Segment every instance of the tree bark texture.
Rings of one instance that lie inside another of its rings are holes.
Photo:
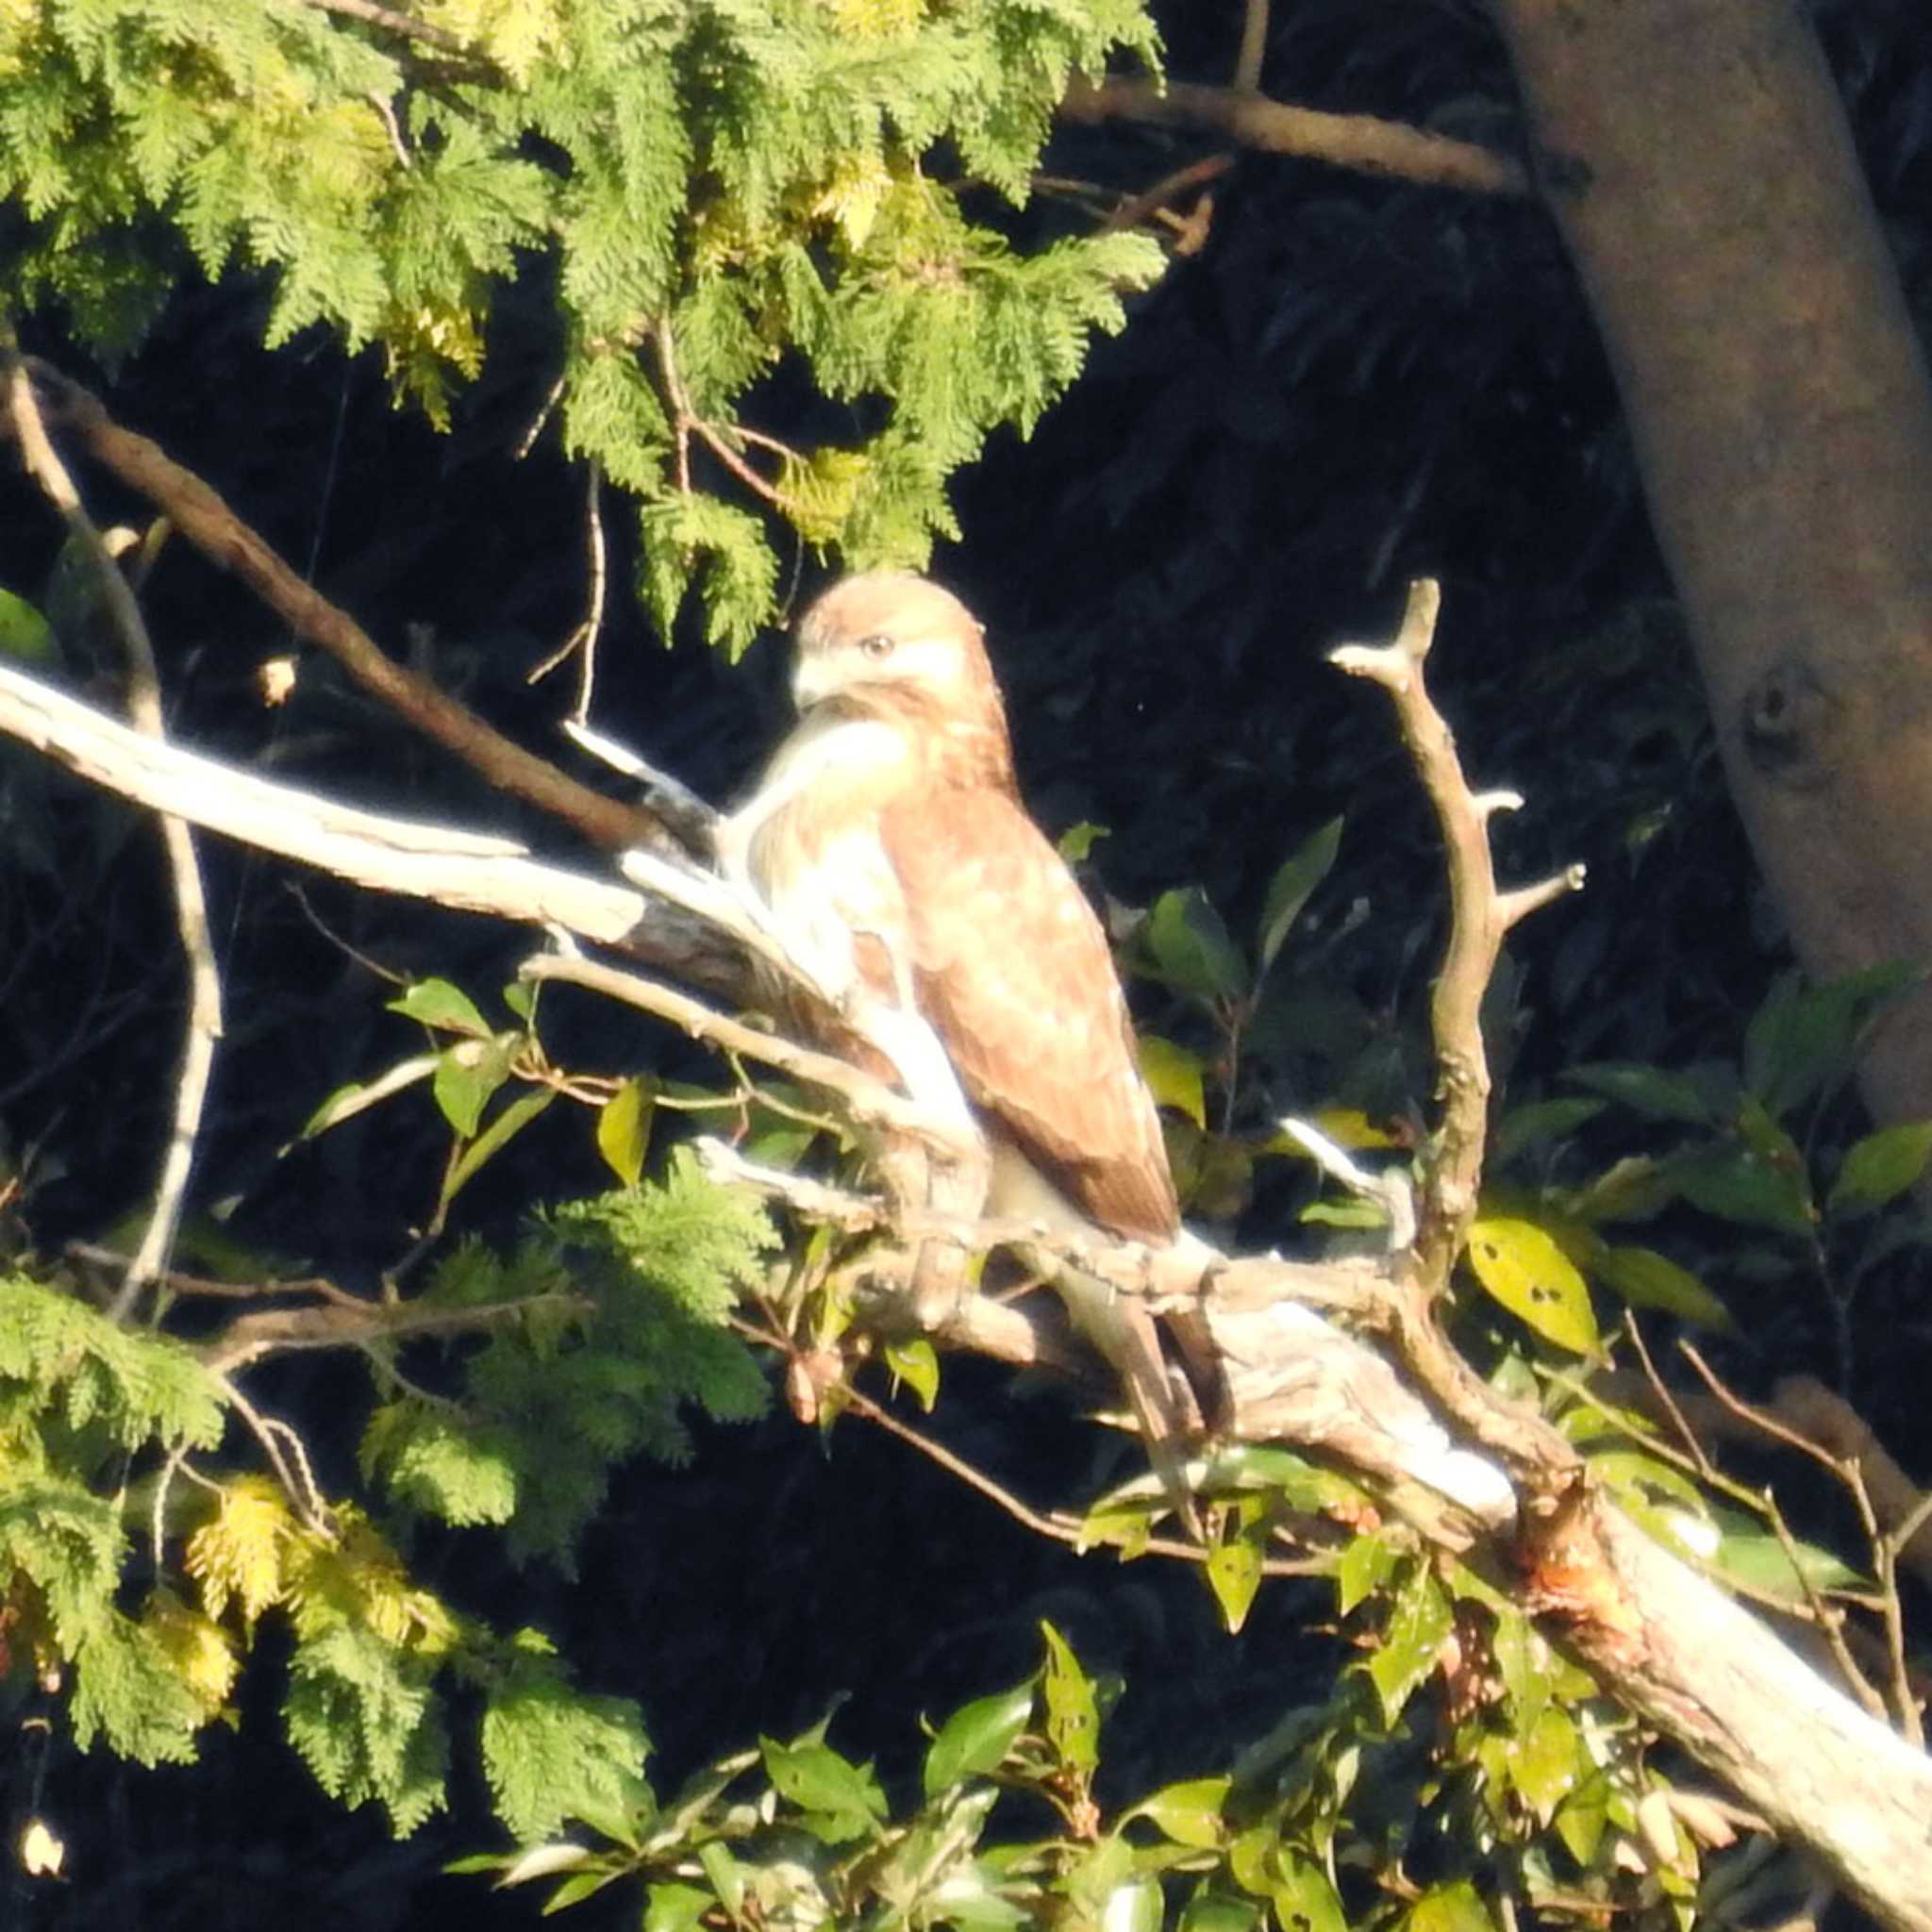
[[[1804,1844],[1880,1923],[1897,1932],[1932,1932],[1932,1760],[1829,1686],[1745,1607],[1722,1593],[1612,1508],[1591,1507],[1572,1537],[1563,1565],[1565,1532],[1557,1531],[1541,1556],[1544,1576],[1568,1575],[1586,1612],[1568,1623],[1571,1645],[1618,1700],[1670,1736],[1757,1808],[1788,1841]]]
[[[1494,0],[1526,102],[1539,182],[1580,272],[1621,387],[1654,522],[1687,612],[1734,794],[1807,972],[1824,979],[1883,961],[1932,959],[1932,387],[1821,49],[1791,0]],[[1863,1070],[1867,1096],[1881,1118],[1932,1115],[1932,992],[1898,1011]]]

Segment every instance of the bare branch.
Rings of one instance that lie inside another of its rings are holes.
[[[92,457],[129,487],[159,507],[189,540],[215,564],[237,575],[299,635],[329,654],[362,686],[425,735],[460,758],[492,784],[573,825],[594,844],[616,849],[667,835],[647,813],[603,796],[509,740],[425,678],[391,658],[355,621],[298,575],[206,482],[167,457],[158,444],[115,424],[98,398],[45,363],[30,357],[25,362],[43,409],[52,423],[75,435]]]
[[[1364,115],[1346,115],[1290,106],[1248,92],[1196,84],[1110,79],[1094,86],[1076,84],[1063,99],[1058,112],[1067,121],[1085,124],[1120,120],[1208,131],[1253,150],[1313,160],[1358,172],[1468,192],[1523,198],[1533,191],[1526,171],[1515,158],[1475,143],[1430,134],[1406,125]]]
[[[1254,92],[1260,85],[1270,23],[1270,0],[1246,0],[1243,16],[1242,34],[1231,82],[1233,90],[1240,92]]]
[[[580,658],[576,699],[564,729],[587,722],[594,690],[596,655],[604,622],[608,586],[608,550],[600,503],[603,475],[601,463],[592,458],[588,464],[585,518],[591,592],[587,613],[564,641],[526,675],[525,684],[535,686],[575,653]]]
[[[420,1302],[360,1301],[352,1307],[338,1303],[303,1307],[257,1310],[239,1316],[196,1349],[216,1374],[228,1377],[235,1370],[273,1354],[295,1350],[367,1348],[370,1344],[425,1337],[468,1334],[516,1324],[536,1311],[589,1316],[596,1306],[584,1296],[548,1292],[506,1302],[467,1306],[426,1306]]]
[[[266,780],[170,743],[151,741],[81,702],[0,663],[0,733],[18,738],[89,781],[138,803],[176,815],[244,843],[308,863],[368,887],[535,924],[553,922],[592,940],[614,944],[631,936],[649,909],[644,894],[614,881],[538,863],[513,840],[365,812],[309,791]]]
[[[1464,1246],[1476,1204],[1487,1132],[1491,1078],[1480,1025],[1480,1008],[1504,936],[1513,920],[1582,882],[1581,868],[1574,868],[1557,881],[1502,897],[1497,891],[1487,826],[1492,813],[1514,801],[1513,793],[1474,794],[1467,783],[1449,728],[1428,695],[1423,675],[1440,608],[1440,589],[1431,579],[1413,583],[1400,632],[1389,645],[1344,644],[1330,653],[1331,663],[1384,686],[1394,704],[1398,724],[1438,817],[1445,846],[1452,907],[1450,938],[1432,1000],[1432,1024],[1442,1113],[1422,1200],[1415,1251],[1417,1280],[1425,1298],[1441,1294]]]

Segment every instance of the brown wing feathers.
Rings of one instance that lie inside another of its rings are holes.
[[[1158,1243],[1173,1240],[1179,1221],[1157,1112],[1137,1068],[1131,1027],[1103,931],[1066,865],[1012,798],[991,788],[905,795],[880,815],[880,841],[904,888],[919,1008],[942,1040],[970,1097],[1091,1220],[1112,1232]]]

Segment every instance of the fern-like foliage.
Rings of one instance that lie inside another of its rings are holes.
[[[691,1453],[681,1407],[693,1402],[717,1420],[746,1420],[763,1411],[769,1391],[755,1358],[724,1321],[780,1238],[758,1204],[708,1180],[682,1150],[673,1157],[664,1178],[556,1210],[529,1241],[507,1258],[474,1244],[457,1250],[429,1287],[428,1300],[452,1306],[499,1305],[543,1295],[562,1309],[576,1296],[580,1316],[540,1318],[493,1334],[465,1362],[462,1400],[446,1407],[407,1393],[376,1411],[362,1441],[362,1467],[407,1505],[457,1524],[504,1524],[514,1555],[569,1564],[575,1539],[603,1501],[613,1464],[638,1452],[677,1465]]]
[[[765,1406],[766,1381],[727,1321],[779,1239],[759,1207],[710,1182],[680,1154],[662,1178],[557,1211],[508,1257],[470,1244],[449,1257],[420,1301],[475,1321],[475,1333],[446,1345],[458,1397],[435,1395],[375,1366],[383,1392],[361,1440],[369,1498],[325,1501],[271,1476],[191,1455],[222,1449],[229,1389],[178,1342],[120,1328],[69,1294],[23,1277],[0,1283],[0,1672],[70,1681],[73,1736],[146,1764],[192,1759],[198,1731],[226,1710],[240,1669],[264,1624],[279,1624],[292,1641],[282,1708],[288,1740],[327,1792],[346,1805],[380,1804],[402,1833],[442,1806],[454,1754],[475,1751],[507,1827],[521,1840],[552,1834],[566,1818],[608,1819],[637,1805],[646,1745],[639,1712],[626,1702],[582,1693],[540,1632],[501,1635],[412,1576],[406,1540],[416,1516],[503,1527],[513,1554],[569,1562],[574,1540],[605,1494],[615,1463],[639,1452],[677,1462],[691,1448],[680,1410],[694,1402],[717,1418],[749,1418]],[[450,1716],[453,1685],[480,1694],[481,1723],[464,1734]],[[146,1559],[160,1572],[136,1585],[130,1574]]]
[[[1076,70],[1096,74],[1118,53],[1157,61],[1155,31],[1138,0],[432,0],[414,10],[441,48],[319,8],[245,0],[20,0],[0,9],[0,279],[20,308],[58,305],[83,338],[111,357],[135,345],[184,272],[271,271],[270,344],[320,323],[353,347],[380,341],[398,390],[442,421],[455,385],[479,370],[494,300],[519,274],[542,274],[552,289],[563,442],[636,497],[643,545],[640,594],[667,634],[694,587],[713,642],[739,650],[770,614],[784,537],[863,562],[923,563],[936,535],[952,531],[945,480],[1002,424],[1026,431],[1077,372],[1092,331],[1120,325],[1122,293],[1158,275],[1158,249],[1131,234],[1066,239],[1027,257],[965,208],[967,190],[1024,204],[1055,106]],[[852,411],[846,445],[787,451],[755,430],[758,383],[790,358]]]
[[[83,1745],[99,1737],[123,1755],[148,1764],[192,1757],[193,1734],[209,1714],[152,1622],[125,1615],[115,1603],[129,1545],[122,1510],[106,1477],[125,1465],[128,1453],[151,1443],[172,1453],[214,1445],[225,1426],[213,1381],[187,1349],[163,1339],[125,1333],[76,1300],[19,1275],[0,1281],[0,1605],[6,1612],[8,1662],[56,1675],[74,1673],[72,1723]]]

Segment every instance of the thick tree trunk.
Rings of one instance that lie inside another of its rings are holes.
[[[1657,531],[1689,616],[1734,793],[1807,971],[1823,978],[1885,960],[1932,958],[1932,389],[1819,46],[1790,0],[1496,1],[1533,125],[1538,177],[1579,267],[1617,374]],[[1865,1069],[1867,1095],[1882,1117],[1932,1115],[1932,993],[1900,1013]]]

